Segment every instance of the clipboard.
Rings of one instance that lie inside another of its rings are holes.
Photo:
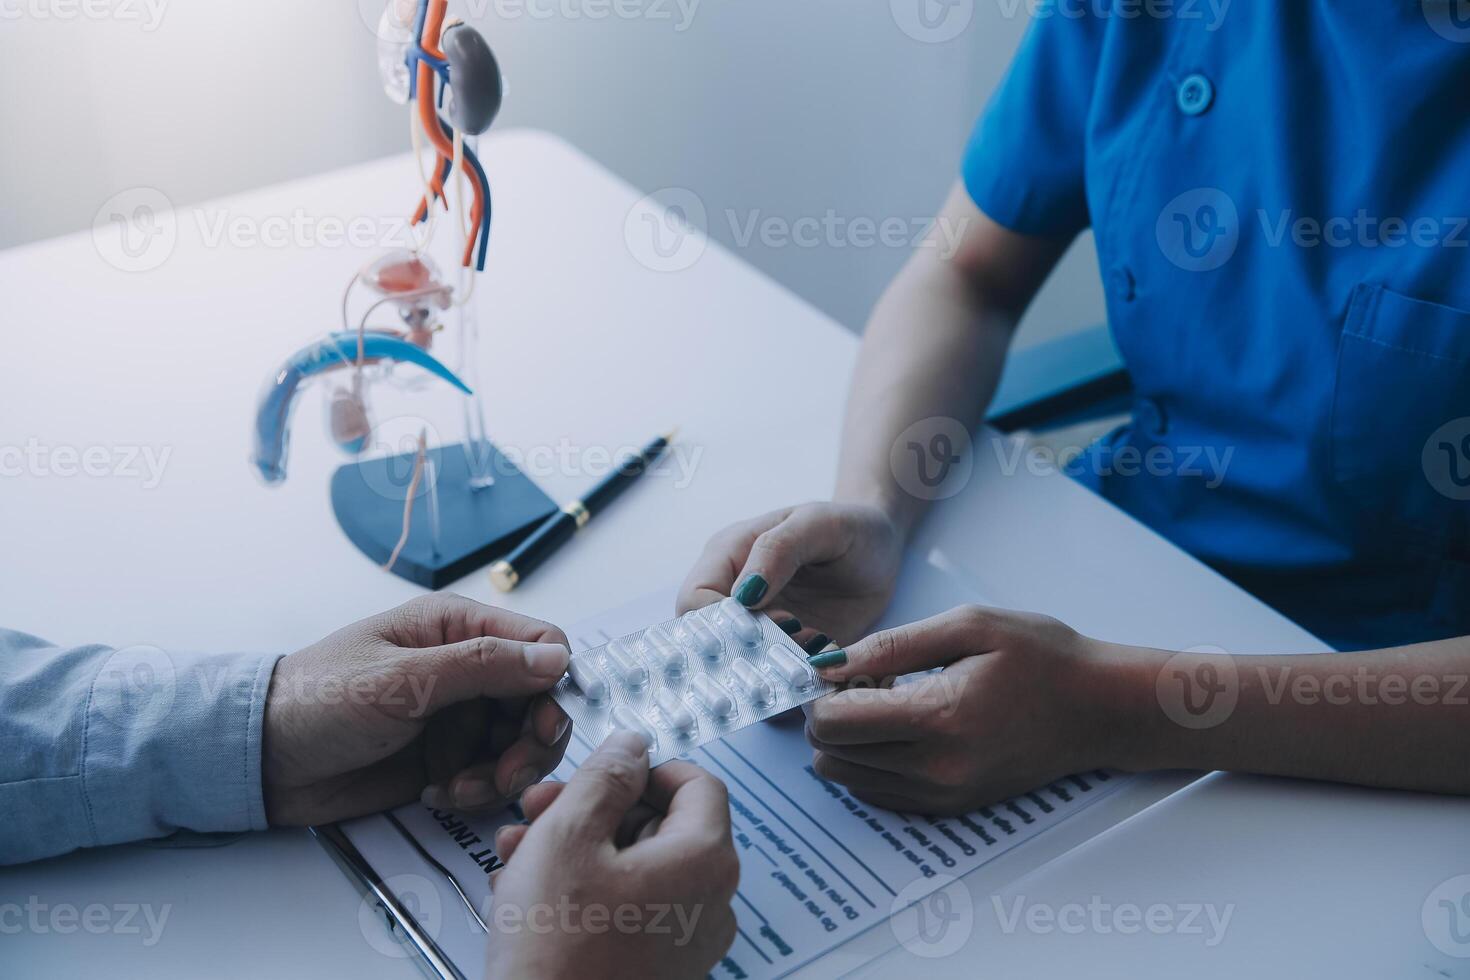
[[[409,957],[429,980],[470,980],[455,965],[417,920],[404,902],[363,856],[337,824],[309,827],[310,832],[359,891],[364,901],[373,905],[380,911],[384,925],[392,938],[403,946]]]

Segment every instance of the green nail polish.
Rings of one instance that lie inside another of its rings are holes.
[[[819,670],[842,666],[848,663],[848,654],[843,650],[839,649],[809,657],[808,661],[811,667]]]
[[[794,617],[788,617],[775,623],[782,631],[788,635],[793,635],[801,630],[801,624],[799,620]]]
[[[825,633],[820,633],[807,642],[804,648],[807,653],[811,655],[815,655],[821,653],[832,641]]]
[[[768,589],[768,583],[760,574],[753,574],[746,577],[735,591],[734,596],[741,604],[748,607],[756,604],[764,597]]]

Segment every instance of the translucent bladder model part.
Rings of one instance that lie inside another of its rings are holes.
[[[485,39],[472,27],[447,17],[447,0],[388,0],[378,27],[379,70],[388,97],[407,107],[419,176],[418,199],[410,223],[416,237],[411,247],[388,251],[354,273],[342,294],[340,328],[307,344],[282,363],[268,380],[257,404],[252,459],[255,469],[268,485],[285,480],[293,406],[308,383],[321,376],[328,381],[326,419],[333,444],[354,457],[372,448],[372,387],[398,378],[393,365],[413,365],[465,394],[466,457],[472,461],[467,490],[493,485],[481,403],[475,389],[476,322],[470,306],[476,274],[485,268],[491,220],[490,186],[475,149],[475,138],[489,128],[501,107],[503,88],[499,67]],[[443,274],[427,252],[434,240],[440,211],[454,216],[461,243],[456,252],[460,268],[453,282]],[[445,328],[440,316],[456,314],[459,374],[429,352]],[[427,454],[421,437],[412,486],[417,490]],[[412,508],[404,506],[405,540]],[[434,480],[428,480],[431,492],[440,492]],[[353,316],[354,301],[364,311]]]
[[[425,350],[395,335],[374,331],[335,333],[289,357],[267,384],[258,409],[253,460],[266,483],[278,483],[286,478],[285,460],[289,435],[289,421],[296,395],[306,380],[330,371],[347,369],[351,375],[350,388],[334,390],[329,407],[329,427],[334,441],[345,451],[354,455],[362,450],[372,427],[368,419],[362,367],[384,361],[416,364],[467,394],[472,393],[459,378]]]
[[[752,613],[732,598],[574,655],[566,675],[552,695],[572,719],[576,730],[591,744],[597,745],[610,732],[622,728],[639,734],[648,745],[654,766],[833,691],[836,686],[819,678],[799,646],[763,614]]]

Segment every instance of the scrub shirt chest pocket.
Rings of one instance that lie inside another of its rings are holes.
[[[1331,425],[1332,475],[1348,498],[1361,510],[1362,527],[1390,550],[1465,561],[1470,558],[1470,311],[1412,298],[1376,285],[1363,284],[1355,288],[1340,341]]]

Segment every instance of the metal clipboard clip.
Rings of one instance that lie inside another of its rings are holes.
[[[411,911],[393,891],[336,824],[309,827],[311,833],[359,890],[365,901],[372,901],[383,915],[388,932],[410,952],[423,973],[432,980],[468,980],[418,922]],[[447,878],[451,886],[464,902],[483,929],[485,924],[453,876],[438,862],[427,855],[422,847],[395,818],[388,815],[399,831],[432,866]]]

